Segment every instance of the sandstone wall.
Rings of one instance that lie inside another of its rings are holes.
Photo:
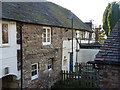
[[[27,24],[23,24],[22,30],[23,32],[23,65],[23,86],[25,87],[34,88],[38,87],[41,88],[46,88],[51,86],[55,82],[60,79],[60,73],[62,66],[62,41],[63,37],[66,38],[71,38],[71,30],[65,31],[67,30],[63,28],[51,27],[52,31],[52,44],[47,46],[44,46],[42,43],[42,38],[43,26],[37,25]],[[35,64],[33,63],[38,63],[38,78],[34,80],[31,80],[31,64]],[[52,60],[52,70],[48,70],[48,61],[51,60]],[[17,27],[19,33],[19,28],[20,24],[18,22]],[[19,39],[19,35],[18,33],[18,37]]]

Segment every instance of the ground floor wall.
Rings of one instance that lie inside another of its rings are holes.
[[[102,88],[120,88],[120,67],[119,66],[105,65],[101,65],[101,69],[99,69],[99,78],[100,82],[99,87]]]
[[[19,77],[18,73],[17,64],[17,48],[18,50],[17,46],[19,45],[14,45],[12,46],[12,45],[7,47],[3,47],[1,48],[0,46],[0,55],[1,53],[0,60],[0,78],[4,77],[8,75],[14,75],[18,77]]]
[[[53,27],[49,27],[47,28],[51,28],[51,40],[50,44],[46,45],[43,44],[43,33],[44,29],[43,28],[44,26],[37,25],[25,24],[24,24],[22,28],[23,30],[23,49],[23,88],[47,88],[51,87],[54,83],[60,79],[59,74],[60,76],[62,61],[62,30],[61,28]]]
[[[26,60],[24,61],[23,72],[23,82],[24,88],[50,88],[54,83],[60,79],[59,74],[60,76],[61,67],[61,63],[60,65],[61,61],[61,58],[59,57],[60,58],[55,57],[57,56],[54,52],[54,55],[51,51],[50,55],[44,56],[37,59],[32,59]],[[32,79],[31,72],[31,65],[35,63],[38,63],[38,78],[34,79]],[[52,63],[51,68],[48,68],[49,64],[49,61],[52,60]]]
[[[85,63],[89,61],[94,61],[96,55],[99,51],[99,49],[83,49],[78,47],[80,46],[77,46],[76,41],[74,38],[73,43],[74,41],[73,48],[73,67],[75,64],[75,62],[81,63],[81,62]],[[66,70],[69,71],[69,69],[70,65],[69,67],[70,59],[71,45],[71,40],[64,40],[63,43],[62,59],[62,70]],[[79,50],[78,51],[78,52],[75,51]]]

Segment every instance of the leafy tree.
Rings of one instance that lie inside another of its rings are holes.
[[[107,20],[108,14],[111,4],[109,3],[104,12],[103,17],[103,29],[104,29],[107,36],[108,36],[108,30],[109,32],[108,27],[108,21]]]
[[[105,32],[106,35],[108,36],[114,27],[116,23],[119,19],[120,17],[119,4],[115,2],[111,2],[113,3],[109,3],[104,12],[103,17],[103,28]]]

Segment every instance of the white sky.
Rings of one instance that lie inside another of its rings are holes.
[[[46,0],[54,3],[55,3],[61,6],[70,10],[84,22],[87,21],[94,20],[93,23],[93,24],[98,25],[102,24],[102,19],[103,13],[105,9],[109,2],[110,3],[114,1],[119,2],[119,0]]]

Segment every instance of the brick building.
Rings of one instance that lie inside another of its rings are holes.
[[[11,76],[15,76],[17,80],[19,80],[18,86],[15,87],[20,87],[21,81],[21,69],[20,64],[21,66],[21,59],[22,61],[22,73],[23,87],[26,88],[38,88],[36,87],[43,88],[47,88],[53,85],[59,78],[60,73],[62,66],[62,50],[63,40],[66,39],[71,39],[72,35],[71,20],[67,19],[67,18],[72,12],[60,6],[50,2],[3,2],[2,5],[2,22],[0,22],[0,27],[1,25],[2,30],[0,33],[2,37],[1,36],[0,45],[0,51],[4,51],[5,48],[7,50],[5,55],[5,56],[0,58],[0,60],[5,62],[5,63],[2,68],[2,70],[0,78],[5,78]],[[84,38],[86,33],[88,34],[86,35],[91,35],[92,32],[90,28],[85,25],[77,16],[73,14],[74,25],[73,30],[74,28],[74,38],[77,30],[77,33],[81,33],[80,37]],[[15,60],[10,65],[9,60],[5,61],[6,55],[7,57],[8,55],[8,59],[11,57],[15,57],[10,61]],[[8,79],[5,79],[5,81],[3,80],[5,84],[2,86],[6,87],[10,87],[10,83],[8,86]],[[11,55],[12,49],[9,48],[13,48],[15,52],[14,51],[12,56]],[[4,45],[3,40],[6,40],[7,39],[6,43]],[[1,52],[1,55],[5,54],[4,53]],[[5,70],[9,72],[5,73]],[[11,35],[12,31],[14,33]]]

